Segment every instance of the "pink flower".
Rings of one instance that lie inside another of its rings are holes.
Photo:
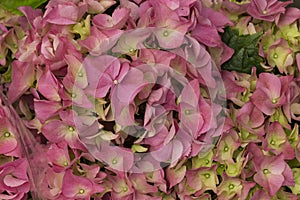
[[[205,100],[201,98],[200,93],[199,86],[199,82],[196,80],[192,80],[187,86],[183,88],[179,104],[180,108],[179,117],[182,127],[187,130],[187,132],[191,134],[195,139],[210,129],[212,125],[211,119],[213,114],[210,106]]]
[[[191,194],[195,194],[196,196],[203,193],[204,191],[211,190],[215,192],[217,192],[217,185],[219,182],[215,171],[217,166],[215,165],[214,167],[208,168],[201,168],[187,171],[186,174],[187,183],[186,183],[190,189],[189,189],[191,192]]]
[[[255,183],[253,182],[244,181],[238,178],[231,178],[223,174],[222,179],[223,179],[221,183],[218,187],[218,198],[223,199],[232,199],[237,198],[243,200],[247,199],[247,197],[251,188],[255,187]]]
[[[65,198],[62,194],[63,180],[65,172],[64,171],[59,173],[54,172],[51,168],[48,168],[45,173],[44,179],[43,179],[41,187],[41,191],[43,191],[43,196],[44,198],[56,200],[57,199],[62,200]]]
[[[292,77],[290,76],[284,76],[278,77],[275,75],[268,73],[261,73],[259,77],[256,85],[256,89],[252,96],[250,98],[254,105],[264,113],[267,115],[272,115],[275,113],[275,109],[284,105],[288,102],[288,88],[290,81],[291,83]]]
[[[104,188],[101,186],[96,184],[87,178],[79,176],[74,175],[71,170],[67,170],[63,178],[62,189],[62,193],[66,198],[75,199],[86,199],[86,200],[90,199],[92,194],[104,191]]]
[[[249,14],[253,17],[257,19],[259,19],[272,22],[279,19],[280,14],[281,14],[285,12],[285,6],[289,5],[292,1],[283,2],[276,0],[252,0],[247,10]]]
[[[131,196],[134,192],[134,190],[132,184],[129,179],[125,176],[126,177],[116,176],[109,176],[109,180],[112,184],[112,191],[111,196],[112,200],[124,199],[128,200],[132,198]]]
[[[1,194],[0,198],[7,199],[12,199],[10,198],[19,199],[17,200],[22,199],[23,196],[28,192],[29,192],[30,186],[27,175],[27,170],[28,164],[26,160],[21,158],[19,159],[5,164],[1,166],[0,167],[0,193],[4,192],[4,190],[7,194],[8,195],[2,194]]]
[[[186,172],[187,170],[185,165],[178,164],[176,167],[172,168],[168,167],[166,171],[166,176],[169,184],[169,188],[171,188],[173,187],[182,181],[186,175]]]
[[[279,155],[281,152],[284,156],[285,161],[286,160],[290,160],[294,158],[295,156],[295,154],[293,148],[289,142],[284,130],[280,124],[279,122],[274,122],[268,127],[266,137],[264,141],[263,139],[263,147],[267,150],[272,152],[277,155]]]
[[[257,172],[254,176],[254,180],[259,184],[266,189],[271,196],[274,196],[278,190],[279,190],[282,185],[293,185],[293,174],[289,166],[285,163],[283,154],[281,154],[277,156],[269,157],[265,156],[260,163],[258,161],[255,167],[257,171]]]
[[[252,133],[255,133],[259,135],[263,135],[264,133],[264,129],[263,131],[264,126],[263,125],[265,121],[264,115],[263,114],[253,103],[249,101],[237,112],[236,119],[237,123],[240,125],[241,129],[246,129],[244,130],[248,131]]]
[[[15,156],[20,156],[20,151],[17,139],[15,135],[16,130],[12,127],[6,118],[0,118],[1,127],[0,128],[0,154]]]
[[[143,174],[136,174],[134,173],[129,175],[129,179],[132,184],[133,188],[135,189],[135,193],[146,194],[150,193],[154,193],[158,191],[158,190],[157,186],[150,185],[147,181],[146,178],[147,177]]]
[[[280,73],[284,73],[286,74],[288,73],[288,69],[287,68],[292,65],[294,61],[293,54],[293,50],[289,45],[287,41],[283,39],[280,39],[277,41],[272,45],[270,47],[268,51],[267,60],[268,58],[268,63],[273,67],[277,67]]]
[[[98,56],[107,51],[115,45],[115,43],[120,36],[123,32],[122,30],[116,29],[115,31],[115,29],[107,31],[106,32],[98,30],[95,26],[92,26],[90,30],[90,34],[89,37],[83,40],[78,41],[79,44],[88,50],[91,55]]]
[[[47,152],[47,157],[49,161],[49,163],[52,167],[54,172],[59,173],[63,171],[69,167],[71,163],[69,155],[68,148],[67,144],[63,142],[63,143],[56,144],[52,144],[49,148]]]
[[[82,143],[79,138],[79,133],[75,125],[74,117],[75,113],[72,112],[74,111],[60,111],[59,115],[61,119],[55,119],[48,122],[44,125],[43,124],[42,131],[43,135],[50,141],[56,143],[64,141],[72,148],[78,149],[85,150],[85,149]]]
[[[123,79],[126,75],[129,69],[129,64],[125,62],[126,63],[121,64],[117,58],[110,56],[101,56],[97,57],[90,57],[86,58],[84,62],[84,66],[86,70],[87,76],[87,80],[89,84],[88,88],[86,89],[89,94],[94,96],[98,98],[104,98],[108,93],[110,89],[111,94],[117,86]],[[102,63],[100,66],[96,64],[97,62]]]
[[[217,160],[222,163],[225,161],[230,163],[234,163],[233,156],[234,151],[237,150],[240,145],[240,139],[237,133],[233,129],[225,133],[224,133],[219,141],[217,146],[216,157]]]
[[[154,10],[155,16],[153,20],[154,23],[156,28],[154,29],[154,33],[158,41],[159,45],[163,48],[167,49],[171,49],[179,47],[184,41],[185,33],[187,32],[188,28],[190,25],[189,23],[184,21],[179,18],[178,14],[165,5],[161,3],[157,0],[150,2]],[[165,16],[169,16],[166,19]]]
[[[77,57],[80,57],[81,55],[77,50],[75,46],[72,41],[68,40],[67,37],[62,36],[55,33],[49,33],[42,38],[41,49],[41,57],[45,63],[49,65],[50,70],[57,70],[65,66],[66,63],[64,59],[65,55],[69,55],[67,54],[73,55]]]

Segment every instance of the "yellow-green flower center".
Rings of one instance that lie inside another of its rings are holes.
[[[122,188],[123,192],[127,192],[128,190],[128,188],[126,187],[124,187]]]
[[[5,137],[7,138],[11,136],[11,133],[9,132],[5,132],[4,134],[4,138]]]
[[[68,166],[68,162],[66,161],[64,161],[63,166]]]
[[[273,99],[272,102],[274,104],[276,104],[278,101],[275,99]]]
[[[119,162],[115,159],[113,159],[112,162],[112,164],[117,164]]]
[[[263,172],[265,174],[269,174],[271,172],[267,169],[264,169]]]
[[[191,114],[191,110],[186,110],[184,111],[185,115],[190,115]]]
[[[229,184],[229,186],[228,186],[230,190],[234,189],[235,185],[234,187],[234,184]]]
[[[80,189],[79,192],[79,194],[82,194],[86,191],[84,189]]]
[[[275,145],[277,143],[273,140],[271,140],[270,143],[271,145]]]
[[[274,59],[277,59],[278,58],[278,54],[276,52],[273,56]]]
[[[210,174],[208,173],[207,173],[204,175],[206,179],[209,179],[210,178]]]
[[[227,146],[225,146],[224,149],[225,152],[228,152],[229,151],[229,147]]]
[[[71,133],[72,132],[75,130],[74,127],[70,126],[69,125],[68,129]]]
[[[166,30],[163,32],[163,36],[167,37],[169,34],[170,33]]]

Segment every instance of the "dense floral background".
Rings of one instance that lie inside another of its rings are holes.
[[[0,158],[0,199],[65,199],[142,200],[146,199],[163,200],[219,199],[258,200],[278,199],[297,200],[300,196],[300,147],[299,132],[300,110],[300,34],[299,27],[300,11],[292,1],[266,0],[52,0],[1,0],[0,5]]]

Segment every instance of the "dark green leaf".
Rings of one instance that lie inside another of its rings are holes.
[[[263,60],[263,58],[259,56],[259,52],[258,43],[262,35],[262,33],[258,33],[250,35],[239,35],[239,34],[238,30],[233,29],[229,27],[226,27],[224,32],[222,36],[222,41],[228,45],[230,47],[234,49],[234,53],[231,59],[223,64],[221,67],[225,70],[241,72],[250,74],[251,72],[252,67],[256,67],[258,73],[263,71],[263,70],[260,64]]]
[[[21,6],[31,6],[32,8],[36,8],[40,6],[42,4],[46,2],[48,0],[0,0],[0,6],[14,14],[17,14],[22,15],[22,13],[17,9]]]

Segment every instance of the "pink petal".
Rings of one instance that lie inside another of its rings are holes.
[[[34,66],[32,63],[28,62],[24,63],[16,60],[12,63],[12,82],[10,85],[8,93],[8,97],[11,102],[13,102],[17,100],[27,89],[31,87],[35,79],[35,71]]]
[[[49,100],[54,101],[60,101],[60,97],[58,93],[59,86],[56,77],[51,73],[49,69],[46,69],[41,77],[39,78],[38,83],[38,91],[45,97]]]
[[[15,137],[12,134],[10,137],[6,138],[3,133],[3,135],[0,138],[0,154],[5,154],[9,153],[17,148],[18,143]]]
[[[67,170],[64,176],[63,181],[62,192],[65,197],[72,198],[85,198],[90,197],[91,193],[93,189],[93,184],[89,179],[79,176],[77,176],[73,175],[71,170]],[[83,192],[85,193],[81,194],[79,192],[81,189],[85,191]]]
[[[270,177],[268,177],[268,188],[267,188],[271,196],[274,196],[281,187],[284,181],[284,177],[281,175],[272,175],[274,174],[270,175]]]
[[[36,115],[37,119],[38,119],[43,123],[47,120],[54,116],[58,114],[58,112],[62,107],[63,106],[59,103],[61,102],[56,102],[44,100],[40,100],[34,99],[34,108]]]
[[[6,175],[3,180],[4,184],[10,187],[17,187],[22,185],[23,184],[27,182],[27,180],[23,180],[16,178],[11,175]]]

